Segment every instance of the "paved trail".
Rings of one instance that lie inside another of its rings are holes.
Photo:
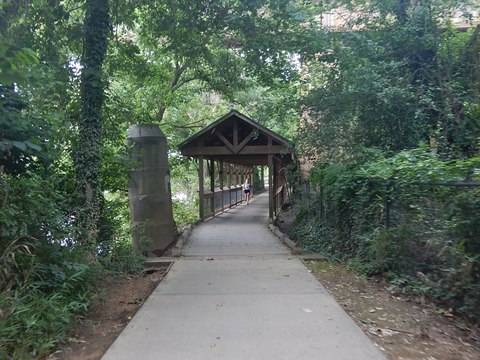
[[[103,360],[143,359],[194,360],[220,359],[227,360],[280,360],[284,359],[365,360],[386,359],[381,353],[310,273],[300,261],[289,253],[286,249],[268,229],[268,194],[261,194],[247,205],[242,205],[196,227],[182,253],[183,257],[177,260],[165,278],[104,356]]]

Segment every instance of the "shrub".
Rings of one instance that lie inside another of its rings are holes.
[[[37,358],[47,355],[57,342],[63,341],[73,320],[87,309],[100,267],[93,262],[90,254],[78,246],[71,246],[71,236],[72,228],[68,221],[68,216],[63,209],[64,196],[57,192],[51,179],[45,179],[39,176],[3,176],[2,180],[5,187],[0,197],[0,257],[0,322],[0,359],[22,359]]]
[[[391,157],[377,158],[371,162],[319,166],[313,171],[312,180],[317,189],[311,201],[302,205],[290,234],[308,251],[320,251],[335,259],[348,262],[352,266],[366,274],[385,274],[394,279],[407,279],[413,289],[429,289],[429,293],[458,311],[480,320],[480,236],[480,188],[468,187],[435,186],[436,181],[455,182],[479,178],[480,158],[451,161],[443,160],[423,149],[402,152]]]
[[[126,238],[123,238],[109,244],[109,249],[104,255],[99,258],[100,263],[108,270],[113,272],[129,274],[132,273],[139,273],[143,271],[146,257],[134,249],[130,239]]]
[[[22,271],[16,274],[15,283],[3,288],[0,294],[0,315],[2,322],[0,329],[0,358],[24,359],[37,358],[47,355],[54,347],[56,343],[64,341],[67,333],[72,322],[87,309],[94,285],[100,269],[94,265],[78,261],[85,257],[79,255],[75,250],[63,248],[56,244],[36,244],[32,243],[21,247],[8,247],[0,258],[10,258],[9,265],[16,267]]]

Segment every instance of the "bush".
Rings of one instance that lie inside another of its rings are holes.
[[[128,198],[126,194],[118,192],[113,194],[113,192],[106,195],[102,205],[102,215],[100,221],[100,226],[99,241],[96,250],[100,264],[108,271],[127,274],[140,272],[144,270],[145,257],[133,248],[131,239],[130,218],[130,214],[128,206]]]
[[[470,317],[480,319],[480,236],[480,189],[431,185],[437,181],[456,182],[469,178],[474,180],[479,178],[480,158],[451,161],[443,160],[423,149],[402,152],[390,158],[379,158],[369,162],[316,167],[312,175],[313,185],[317,185],[317,191],[310,202],[303,204],[290,233],[306,251],[322,252],[335,259],[347,262],[358,270],[368,274],[384,274],[393,279],[403,279],[401,283],[409,282],[412,289],[428,289],[431,295]]]
[[[108,270],[116,273],[133,274],[142,272],[144,270],[145,258],[142,254],[135,250],[130,239],[124,238],[109,244],[110,248],[104,255],[99,258],[100,263]]]
[[[2,181],[5,186],[0,196],[0,264],[0,318],[2,325],[0,329],[0,359],[22,359],[37,358],[47,355],[59,341],[63,341],[73,320],[87,309],[100,269],[93,261],[90,253],[83,251],[81,247],[71,245],[72,226],[68,222],[68,215],[63,209],[63,196],[56,191],[53,181],[37,176],[10,176],[2,175]]]
[[[15,283],[6,284],[0,293],[0,315],[2,322],[0,329],[0,358],[24,359],[37,358],[47,355],[58,342],[64,341],[69,328],[73,321],[87,309],[100,268],[94,265],[79,262],[86,257],[73,249],[65,249],[56,244],[32,243],[19,247],[11,246],[1,255],[0,259],[10,258],[8,265],[22,271],[16,272]]]
[[[198,199],[196,203],[190,202],[185,202],[178,200],[174,200],[172,204],[173,208],[173,214],[174,220],[178,229],[183,225],[193,223],[198,221]]]

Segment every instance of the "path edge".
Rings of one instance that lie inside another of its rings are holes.
[[[290,248],[293,253],[297,255],[302,253],[303,249],[291,240],[288,235],[284,234],[281,230],[270,221],[268,225],[269,228],[272,232],[279,240]]]

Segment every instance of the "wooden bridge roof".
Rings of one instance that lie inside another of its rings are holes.
[[[293,155],[292,144],[285,138],[266,128],[250,118],[233,109],[228,113],[192,136],[179,145],[179,149],[183,155],[193,157],[198,157],[202,156],[209,159],[222,160],[227,162],[245,165],[268,165],[268,155],[274,155],[282,158],[285,163],[293,160]]]

